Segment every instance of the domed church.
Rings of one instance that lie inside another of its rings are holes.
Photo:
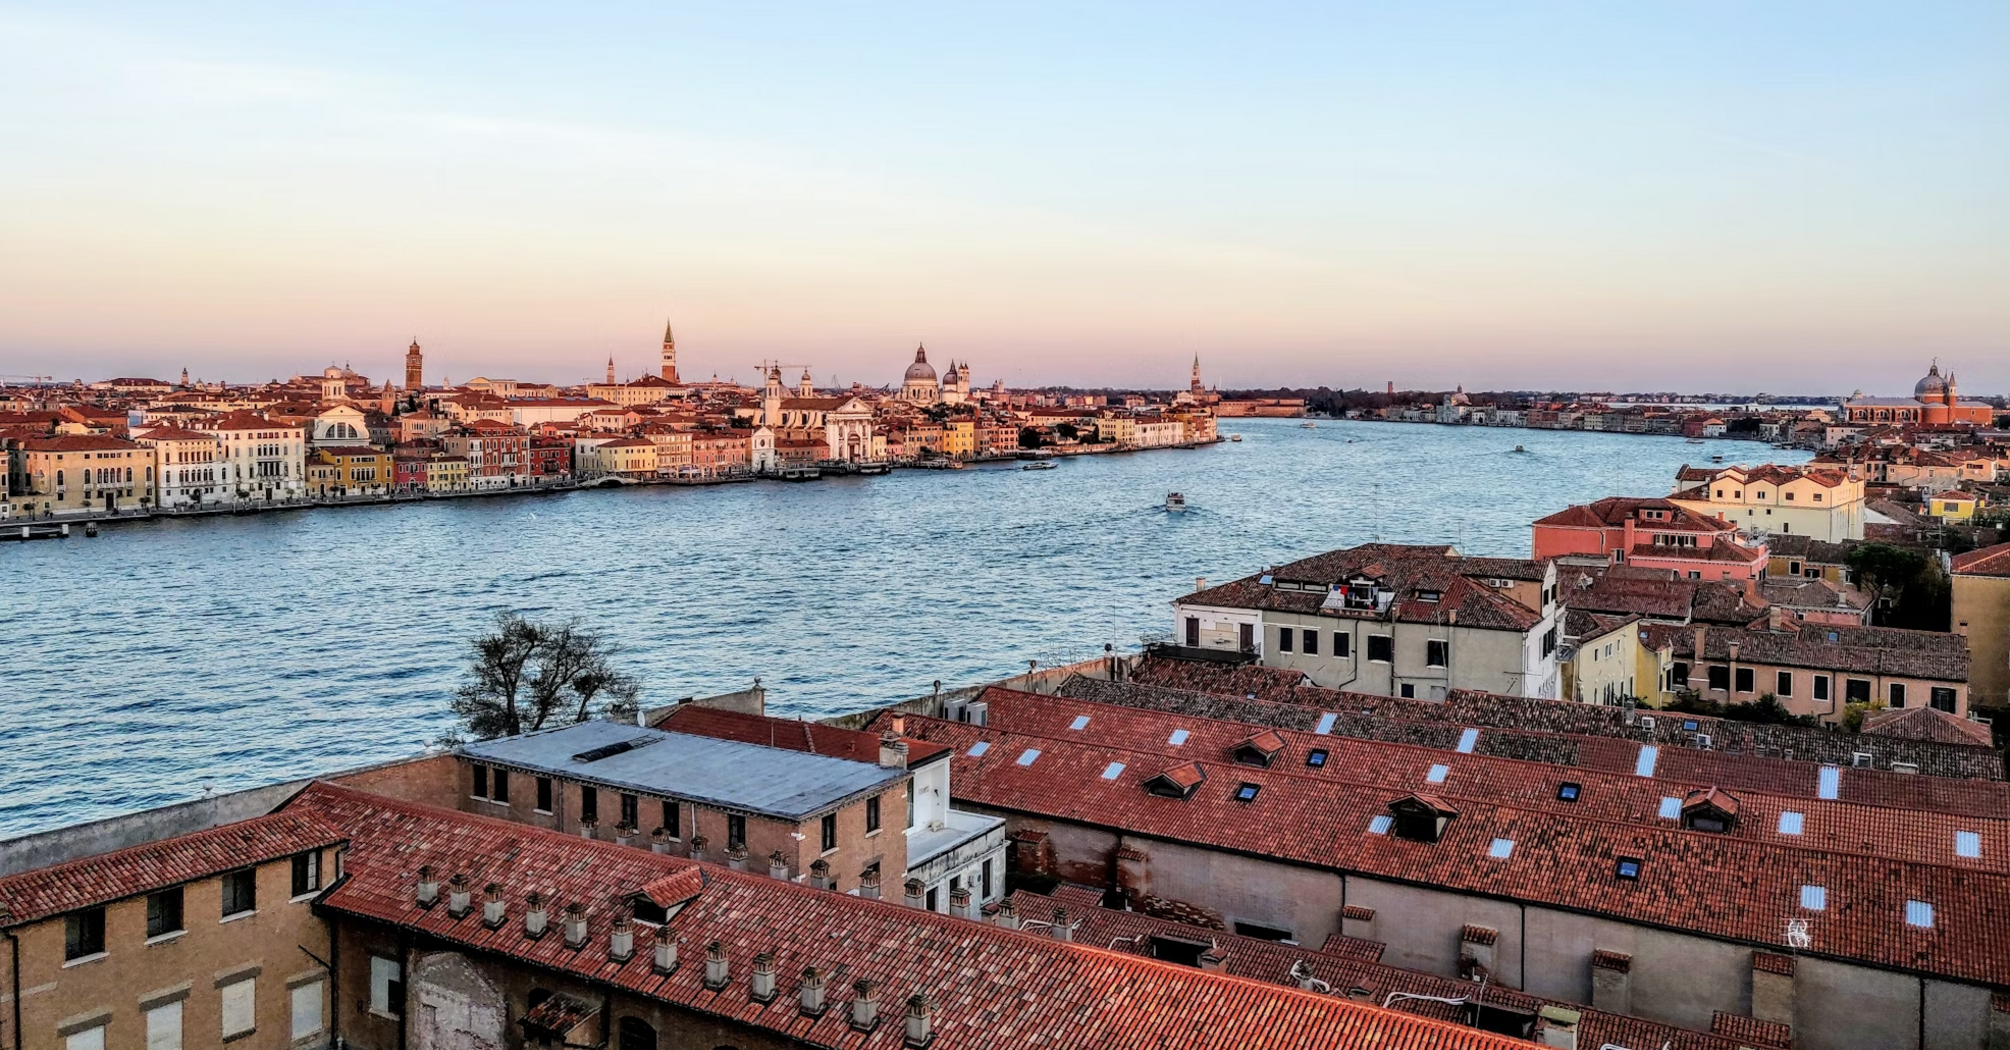
[[[914,361],[906,370],[900,396],[902,400],[922,405],[935,404],[940,398],[940,388],[936,370],[926,360],[925,346],[918,346]]]
[[[1854,423],[1939,426],[1951,424],[1990,425],[1996,409],[1984,402],[1965,402],[1958,399],[1956,379],[1952,372],[1943,377],[1935,360],[1926,376],[1919,380],[1911,398],[1891,398],[1854,396],[1843,405],[1847,419]]]

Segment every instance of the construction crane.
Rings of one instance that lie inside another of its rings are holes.
[[[0,381],[11,380],[29,380],[35,385],[47,385],[53,382],[53,377],[46,375],[16,375],[0,374]]]

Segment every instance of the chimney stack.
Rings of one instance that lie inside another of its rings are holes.
[[[610,932],[609,951],[609,960],[623,964],[634,956],[634,936],[632,924],[629,916],[624,910],[614,916]]]
[[[525,935],[528,939],[536,940],[544,935],[547,924],[547,912],[544,897],[537,892],[533,891],[526,896]]]
[[[811,864],[809,881],[812,888],[822,890],[827,890],[833,888],[830,876],[830,866],[827,860],[820,858]]]
[[[690,859],[697,861],[702,861],[708,845],[708,839],[701,834],[694,834],[690,841]]]
[[[966,919],[971,918],[971,894],[967,888],[959,886],[951,890],[949,897],[950,914],[955,917]]]
[[[678,943],[676,935],[666,927],[656,930],[653,952],[652,969],[658,976],[667,976],[673,973],[679,965],[678,954]]]
[[[881,735],[878,763],[881,767],[893,769],[903,769],[907,768],[908,746],[894,731],[889,730]]]
[[[723,990],[729,982],[729,963],[721,941],[714,940],[707,945],[706,951],[705,974],[703,982],[705,989],[713,991]]]
[[[1578,1050],[1577,1030],[1582,1016],[1580,1012],[1556,1005],[1548,1005],[1539,1008],[1535,1038],[1538,1045],[1563,1050]]]
[[[660,855],[667,855],[670,850],[670,841],[667,829],[659,826],[652,831],[650,846],[652,853]]]
[[[859,895],[864,898],[871,899],[881,899],[881,877],[877,868],[865,870],[860,876]]]
[[[419,907],[430,909],[438,902],[439,884],[436,873],[430,864],[419,868],[416,898]]]
[[[771,878],[779,880],[787,880],[789,876],[789,869],[788,860],[781,850],[777,849],[768,856],[768,873]]]
[[[458,920],[468,915],[472,909],[470,882],[465,873],[456,873],[449,882],[449,916]]]
[[[568,948],[576,949],[583,948],[587,941],[587,919],[585,906],[576,900],[566,906],[565,932],[564,939]]]
[[[1065,942],[1072,941],[1072,932],[1068,920],[1068,911],[1064,908],[1056,908],[1053,912],[1050,933],[1053,939]]]
[[[1701,625],[1696,625],[1693,631],[1693,641],[1694,649],[1693,660],[1696,665],[1701,665],[1706,658],[1707,628]],[[1692,668],[1692,676],[1700,670],[1700,666]]]
[[[890,727],[892,732],[897,735],[904,735],[905,729],[905,722],[904,715],[895,714],[890,720]]]
[[[856,1031],[869,1032],[875,1029],[878,1023],[876,989],[874,983],[868,979],[861,978],[854,985],[854,998],[851,1004],[850,1026]]]
[[[485,898],[483,908],[483,925],[491,930],[498,929],[505,923],[505,906],[502,895],[502,890],[499,884],[492,882],[485,886]]]
[[[1220,947],[1218,940],[1211,942],[1210,947],[1203,952],[1199,958],[1199,968],[1204,971],[1217,973],[1224,972],[1226,962],[1225,955]]]
[[[728,864],[731,870],[743,872],[747,870],[749,851],[743,843],[729,846],[726,853]]]
[[[926,1047],[932,1042],[933,1036],[930,1016],[932,1004],[925,994],[918,993],[908,999],[903,1047],[919,1050]]]
[[[586,817],[579,820],[578,831],[581,838],[592,839],[596,837],[597,825],[597,818]]]
[[[911,908],[923,908],[925,900],[925,886],[919,879],[908,879],[904,884],[904,903]]]
[[[822,1016],[826,1009],[825,998],[825,978],[815,966],[804,968],[799,992],[800,1000],[800,1011],[803,1016],[815,1018]]]
[[[1008,896],[1001,899],[995,918],[997,925],[1003,928],[1017,930],[1020,924],[1011,898]]]
[[[773,1001],[777,995],[777,985],[773,952],[763,952],[756,955],[753,962],[753,971],[750,987],[750,996],[753,1001],[765,1004]]]

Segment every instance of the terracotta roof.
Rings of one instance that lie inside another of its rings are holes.
[[[1804,623],[1783,631],[1715,626],[1704,627],[1704,652],[1697,654],[1694,629],[1657,627],[1649,633],[1665,632],[1677,657],[1728,662],[1732,644],[1739,647],[1738,661],[1748,664],[1762,664],[1871,675],[1894,675],[1966,684],[1970,661],[1965,638],[1950,634],[1892,628]]]
[[[654,723],[654,728],[818,754],[875,764],[879,761],[880,735],[875,732],[845,729],[810,721],[752,714],[685,703],[673,709],[670,714]],[[907,740],[909,766],[947,750],[946,746],[923,740]]]
[[[2001,543],[1955,556],[1952,560],[1952,573],[1959,575],[2003,577],[2010,578],[2010,543]]]
[[[0,904],[9,914],[6,925],[31,922],[87,907],[100,905],[341,842],[342,834],[310,812],[283,812],[34,870],[0,880]]]
[[[1473,579],[1548,572],[1541,564],[1514,559],[1464,559],[1450,546],[1413,546],[1390,544],[1367,544],[1295,561],[1262,574],[1176,598],[1175,604],[1259,609],[1343,618],[1392,619],[1403,622],[1442,623],[1454,613],[1462,627],[1528,631],[1543,620],[1540,613]],[[1365,576],[1393,595],[1385,610],[1326,608],[1330,588]],[[1291,589],[1261,582],[1266,576]]]
[[[18,447],[26,451],[63,452],[105,451],[139,451],[146,447],[133,442],[108,436],[94,435],[57,435],[59,436],[25,438],[20,441]]]
[[[1921,706],[1898,709],[1890,708],[1868,712],[1862,724],[1861,733],[1933,742],[1940,744],[1994,748],[1992,729],[1979,723],[1928,707]]]
[[[315,783],[290,808],[316,812],[346,829],[352,841],[343,881],[323,899],[329,910],[423,932],[440,941],[511,958],[810,1044],[890,1050],[903,1041],[902,1002],[913,994],[929,996],[937,1038],[963,1050],[1107,1047],[1112,1032],[1122,1032],[1128,1045],[1183,1050],[1219,1047],[1373,1047],[1377,1050],[1506,1050],[1527,1045],[1508,1038],[1326,996],[1003,929],[994,926],[512,823],[397,801]],[[618,904],[664,874],[697,870],[704,889],[661,928],[634,925],[634,955],[624,963],[610,960],[605,947]],[[455,920],[444,907],[420,908],[412,891],[421,864],[504,886],[511,921],[489,931],[477,911]],[[522,932],[523,893],[530,888],[585,906],[590,948],[567,949],[554,907],[551,932],[533,941]],[[853,1034],[845,1005],[852,979],[869,979],[880,989],[882,1022],[868,1035]],[[829,1009],[820,1017],[803,1017],[796,996],[797,976],[810,965],[832,975]],[[743,993],[754,955],[770,954],[781,994],[766,1004]],[[704,988],[704,956],[716,943],[742,992],[724,995]],[[651,970],[656,937],[675,936],[682,946],[679,969],[665,978]]]
[[[1683,507],[1665,498],[1606,497],[1589,504],[1573,506],[1536,520],[1533,524],[1538,527],[1557,527],[1598,529],[1622,527],[1630,518],[1639,529],[1666,532],[1686,532],[1716,534],[1736,531],[1735,526],[1716,516],[1701,514]],[[1658,511],[1667,515],[1666,520],[1649,520],[1641,516],[1642,511]]]
[[[151,426],[134,436],[134,442],[201,441],[214,442],[219,440],[215,433],[202,431],[176,426]]]

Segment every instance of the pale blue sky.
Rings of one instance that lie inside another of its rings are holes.
[[[989,381],[1175,385],[1195,352],[1221,384],[1900,391],[1937,355],[1977,394],[2010,385],[2010,5],[1990,4],[1674,3],[1315,5],[612,5],[404,4],[9,4],[0,0],[0,96],[9,100],[0,189],[0,373],[283,376],[341,359],[386,376],[411,335],[427,344],[431,379],[481,373],[565,381],[648,369],[663,316],[675,317],[688,373],[748,376],[763,357],[813,366],[819,380],[895,381],[919,338]]]

